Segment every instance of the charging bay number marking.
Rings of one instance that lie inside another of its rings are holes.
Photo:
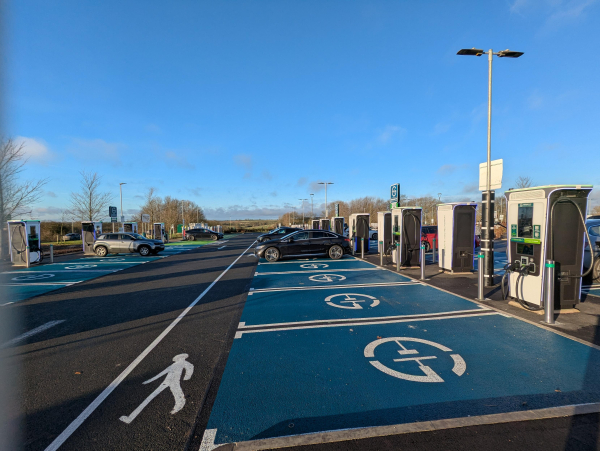
[[[341,275],[333,274],[318,274],[309,277],[309,280],[317,282],[325,282],[330,283],[328,282],[342,281],[346,279],[346,277]]]
[[[42,274],[35,274],[24,276],[20,276],[12,278],[12,280],[16,281],[31,280],[35,280],[46,279],[51,278],[55,276],[55,274],[51,274],[46,273]]]
[[[379,305],[380,301],[376,298],[372,296],[363,294],[356,294],[351,293],[347,294],[338,294],[329,296],[324,300],[329,306],[345,309],[363,309],[362,303],[366,303],[370,302],[369,307],[375,307]],[[343,300],[335,299],[342,296],[345,297]]]
[[[397,378],[415,382],[432,383],[439,383],[444,381],[432,368],[422,363],[422,361],[437,359],[437,356],[420,356],[416,349],[410,349],[404,346],[403,342],[414,342],[428,345],[448,353],[454,352],[450,348],[431,341],[417,338],[405,337],[391,337],[389,338],[383,338],[373,341],[365,347],[364,354],[365,358],[371,359],[375,359],[375,349],[379,346],[388,343],[395,343],[400,349],[396,351],[402,356],[410,355],[412,357],[404,357],[396,359],[392,359],[393,362],[406,362],[413,361],[418,365],[418,369],[422,374],[411,374],[398,371],[391,368],[385,365],[378,360],[369,360],[369,363],[384,373]],[[449,355],[454,364],[452,370],[457,376],[462,376],[466,369],[466,364],[463,358],[458,354],[454,353]]]

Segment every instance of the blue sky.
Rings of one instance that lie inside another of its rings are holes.
[[[79,170],[97,171],[118,205],[118,183],[124,181],[124,211],[137,211],[146,188],[157,187],[157,194],[191,199],[202,206],[210,219],[274,217],[315,192],[315,206],[324,202],[324,192],[316,181],[333,181],[327,197],[345,200],[367,195],[387,198],[390,183],[401,182],[402,192],[411,195],[442,194],[442,201],[477,199],[478,164],[486,159],[487,57],[456,57],[459,48],[510,49],[526,52],[520,59],[494,59],[492,159],[504,158],[504,188],[509,188],[520,175],[532,177],[535,185],[576,183],[600,186],[600,103],[599,64],[593,49],[599,47],[600,0],[517,0],[490,2],[320,1],[106,1],[99,2],[18,0],[9,4],[7,21],[6,133],[24,141],[30,158],[25,178],[51,177],[43,197],[33,211],[41,219],[58,218],[79,181]],[[600,203],[600,189],[594,193],[595,203]]]

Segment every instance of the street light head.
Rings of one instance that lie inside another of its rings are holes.
[[[497,56],[502,57],[517,58],[523,55],[525,53],[523,52],[519,52],[513,51],[506,49],[507,50],[499,51],[497,54]]]
[[[481,49],[477,49],[474,48],[470,49],[462,49],[457,52],[457,55],[464,55],[477,56],[481,56],[485,51]]]

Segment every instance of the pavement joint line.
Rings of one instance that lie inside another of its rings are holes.
[[[418,281],[404,281],[402,282],[386,282],[367,284],[358,284],[336,285],[330,285],[298,287],[264,288],[266,289],[250,289],[250,294],[265,292],[293,291],[302,290],[334,289],[345,288],[355,288],[389,286],[418,285],[425,285]]]
[[[391,317],[386,317],[390,319],[375,321],[366,321],[356,322],[356,320],[346,322],[325,324],[300,326],[280,327],[260,329],[244,330],[238,330],[235,335],[235,339],[242,338],[243,334],[281,331],[307,329],[338,327],[357,326],[379,324],[388,324],[405,322],[428,321],[450,319],[479,316],[499,315],[497,312],[490,310],[486,311],[478,310],[469,314],[434,316],[429,316],[425,318],[403,317],[399,318]]]
[[[12,339],[0,346],[0,350],[11,346],[25,339],[42,332],[66,321],[64,320],[55,320],[46,323],[33,329],[18,336]]]
[[[368,438],[423,432],[428,432],[474,426],[557,418],[596,413],[600,412],[600,403],[588,403],[514,412],[437,420],[382,426],[343,429],[255,440],[219,445],[207,444],[205,449],[209,450],[221,448],[238,451],[262,450],[284,448],[298,446],[358,440]],[[217,430],[206,430],[212,432],[213,442]]]
[[[420,318],[436,316],[442,316],[466,313],[472,313],[476,312],[480,313],[485,309],[477,308],[479,309],[462,310],[443,312],[420,314],[402,315],[398,315],[378,317],[352,318],[336,319],[316,320],[292,322],[280,323],[271,323],[256,325],[246,325],[244,321],[239,323],[238,330],[244,329],[243,332],[252,329],[267,329],[272,327],[285,326],[294,326],[320,324],[340,324],[357,321],[372,322],[378,323],[383,320],[389,319],[412,318]]]
[[[288,271],[274,272],[255,272],[255,276],[266,275],[272,275],[293,274],[316,273],[341,272],[364,271],[374,271],[381,270],[381,268],[347,268],[345,269],[320,269]]]
[[[500,309],[491,305],[484,304],[478,301],[436,286],[430,284],[422,283],[422,284],[432,288],[461,298],[479,305],[482,305],[498,313],[502,316],[512,318],[552,332],[556,334],[577,342],[598,350],[600,350],[600,346],[571,335],[565,333],[557,329],[549,327],[544,324],[535,322],[518,316]],[[386,267],[381,268],[396,274],[399,274],[397,272]],[[366,260],[362,260],[374,266],[379,266]],[[416,281],[416,279],[407,274],[406,277]]]
[[[159,336],[132,362],[129,365],[117,378],[106,387],[82,413],[78,415],[62,433],[52,441],[52,442],[44,451],[56,451],[78,428],[96,409],[120,384],[139,364],[169,333],[187,314],[238,261],[248,252],[256,242],[255,241],[245,250],[204,290],[187,308],[183,310]]]

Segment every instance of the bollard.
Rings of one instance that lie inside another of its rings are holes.
[[[477,300],[483,301],[484,299],[484,266],[483,262],[484,256],[483,252],[481,252],[477,255],[478,261],[478,295]]]
[[[425,246],[423,245],[421,245],[420,253],[420,257],[421,261],[420,260],[421,270],[421,276],[420,280],[425,280]]]
[[[361,258],[364,259],[364,238],[361,237]]]
[[[432,259],[433,263],[436,263],[437,258],[436,245],[436,239],[434,236],[433,241],[433,251]]]
[[[53,245],[51,243],[50,248],[50,263],[53,263],[54,261]]]
[[[400,272],[400,243],[396,243],[396,266],[397,272]]]
[[[30,268],[30,250],[29,246],[26,246],[26,265],[27,268]]]
[[[545,268],[546,274],[545,273],[544,300],[544,310],[545,322],[548,324],[555,324],[554,315],[554,294],[555,272],[555,262],[552,260],[546,260]]]
[[[352,254],[354,257],[355,253],[355,237],[353,237],[352,240]]]
[[[383,262],[384,248],[384,243],[383,241],[379,241],[380,249],[380,266],[383,266]]]

